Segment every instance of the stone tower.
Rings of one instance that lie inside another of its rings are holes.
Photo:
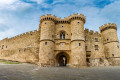
[[[40,25],[41,23],[40,28],[40,43],[39,58],[39,62],[40,66],[54,66],[54,60],[55,62],[54,57],[54,46],[55,48],[54,44],[55,45],[54,41],[55,29],[55,22],[56,16],[51,16],[49,13],[47,16],[43,15],[40,19]]]
[[[71,56],[72,64],[71,62],[72,67],[81,67],[86,66],[86,58],[85,43],[85,39],[84,30],[84,26],[85,20],[86,20],[84,15],[80,14],[81,15],[75,14],[69,17],[72,17],[70,19],[71,33]]]
[[[111,24],[110,22],[109,24],[105,24],[102,26],[100,28],[101,36],[103,37],[104,51],[105,49],[104,53],[105,51],[105,55],[111,65],[118,65],[119,60],[118,62],[116,61],[119,56],[119,42],[117,34],[117,25],[113,23]]]

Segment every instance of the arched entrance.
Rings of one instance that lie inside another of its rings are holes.
[[[58,54],[57,54],[56,58],[59,66],[67,66],[69,59],[69,55],[66,53],[62,52]]]

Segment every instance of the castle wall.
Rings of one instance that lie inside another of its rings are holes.
[[[86,45],[85,44],[86,50],[86,56],[89,61],[87,62],[89,66],[102,66],[109,65],[105,57],[104,50],[103,39],[100,34],[100,33],[92,31],[91,29],[90,31],[87,29],[85,29],[85,39],[86,37],[85,41]],[[95,48],[96,44],[98,47],[98,49]]]
[[[33,33],[32,31],[30,32],[24,33],[20,35],[13,37],[9,39],[7,38],[1,41],[0,42],[0,52],[1,56],[0,54],[0,59],[11,60],[13,61],[26,62],[36,63],[38,61],[39,45],[39,31],[36,31],[36,29]]]

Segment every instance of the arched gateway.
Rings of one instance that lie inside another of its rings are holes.
[[[68,54],[64,52],[61,52],[56,55],[56,60],[58,64],[58,66],[67,66],[67,65],[69,62],[69,55]]]

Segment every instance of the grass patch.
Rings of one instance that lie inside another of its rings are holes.
[[[9,64],[22,64],[18,62],[14,62],[8,61],[0,60],[0,63]]]

